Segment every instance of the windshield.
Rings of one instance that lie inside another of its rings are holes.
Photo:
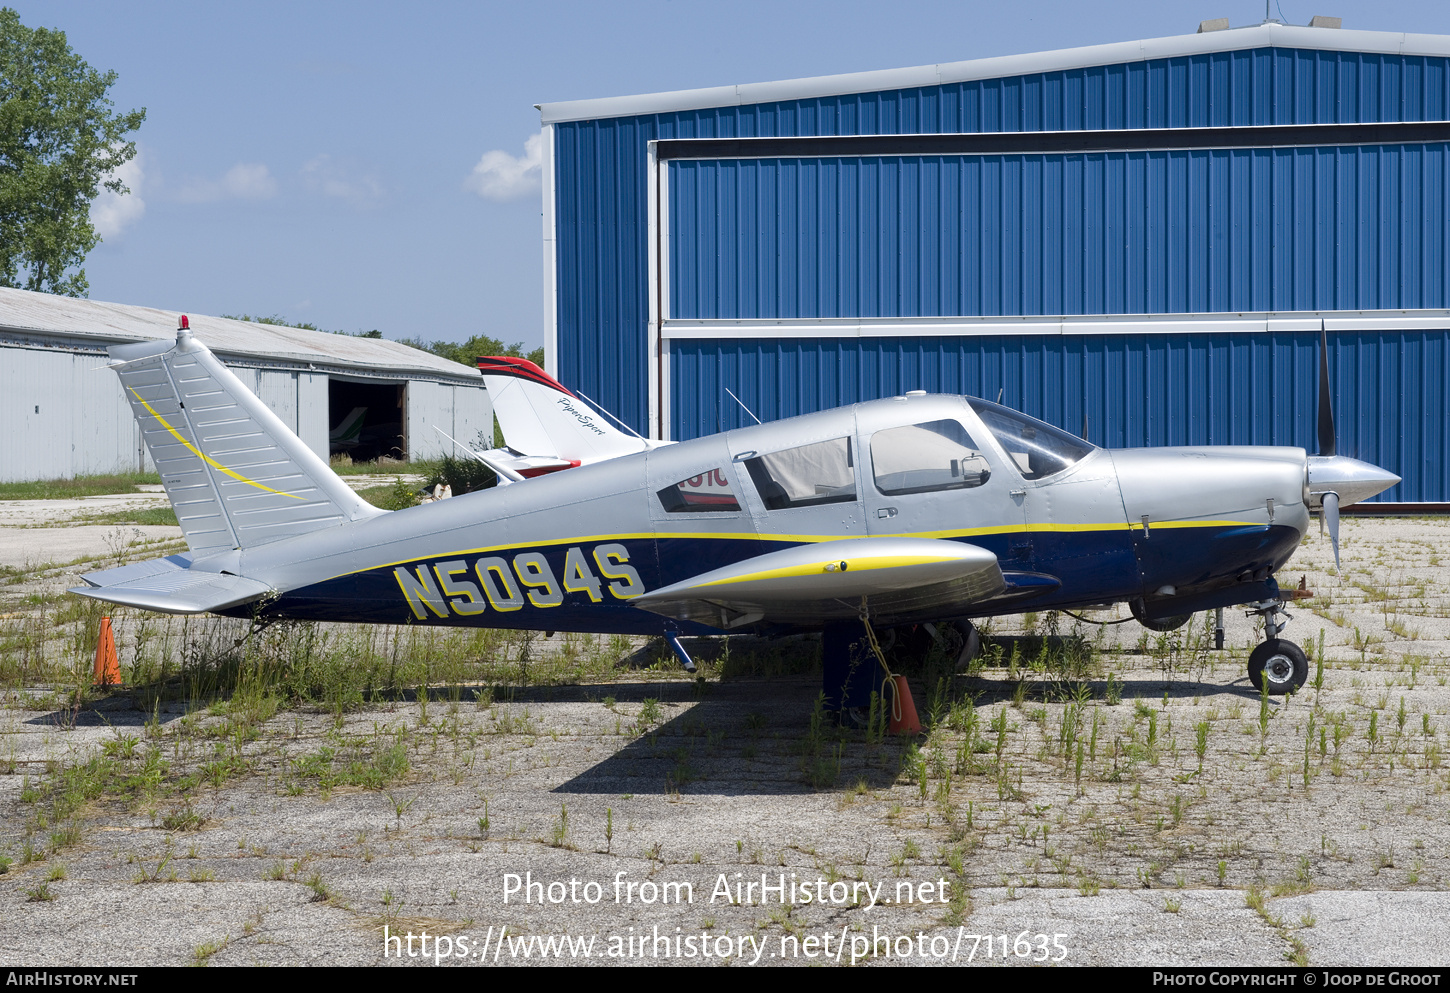
[[[1058,473],[1072,466],[1093,451],[1095,446],[1047,423],[993,402],[968,397],[968,402],[1012,459],[1025,479],[1036,480]]]

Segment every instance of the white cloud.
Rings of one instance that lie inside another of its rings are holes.
[[[187,184],[177,194],[177,199],[183,202],[196,203],[210,202],[227,199],[268,199],[277,193],[277,183],[266,165],[258,163],[238,163],[232,167],[218,180],[198,180]]]
[[[358,174],[334,162],[329,155],[323,154],[315,157],[303,165],[301,172],[308,188],[325,196],[342,199],[360,207],[370,206],[382,198],[385,191],[380,181],[373,174]]]
[[[487,199],[502,201],[521,199],[538,193],[541,189],[542,167],[542,135],[534,134],[524,142],[524,156],[518,157],[501,150],[486,151],[464,184],[465,188]]]
[[[116,237],[127,227],[140,220],[145,211],[145,203],[140,194],[145,177],[142,161],[142,154],[139,150],[134,157],[102,180],[118,179],[130,192],[123,194],[118,194],[103,187],[89,209],[92,224],[103,240]]]

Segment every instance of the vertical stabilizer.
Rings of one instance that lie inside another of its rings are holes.
[[[522,358],[503,356],[479,358],[478,362],[507,446],[518,453],[535,456],[551,456],[577,463],[591,463],[643,451],[650,447],[647,441],[624,433],[536,365]]]
[[[233,549],[246,548],[385,513],[362,500],[258,398],[187,330],[182,329],[174,342],[148,342],[114,346],[108,351],[191,550],[197,558]]]

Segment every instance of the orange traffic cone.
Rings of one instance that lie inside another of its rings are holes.
[[[95,685],[104,686],[118,685],[120,680],[118,659],[110,617],[102,617],[94,664],[93,679]]]
[[[906,677],[894,674],[891,679],[894,688],[889,725],[890,733],[900,735],[915,735],[922,731]]]

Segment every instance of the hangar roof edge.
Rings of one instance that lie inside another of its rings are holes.
[[[386,369],[483,385],[479,371],[395,341],[338,335],[288,326],[253,323],[186,311],[194,335],[211,349],[220,353],[292,364],[303,363],[335,369]],[[181,311],[103,302],[0,287],[0,329],[34,332],[98,342],[157,340],[173,337]]]
[[[1209,53],[1273,47],[1404,55],[1450,56],[1450,36],[1410,33],[1335,29],[1266,23],[1250,27],[913,67],[635,95],[538,104],[543,125],[593,119],[604,119],[902,89]]]

